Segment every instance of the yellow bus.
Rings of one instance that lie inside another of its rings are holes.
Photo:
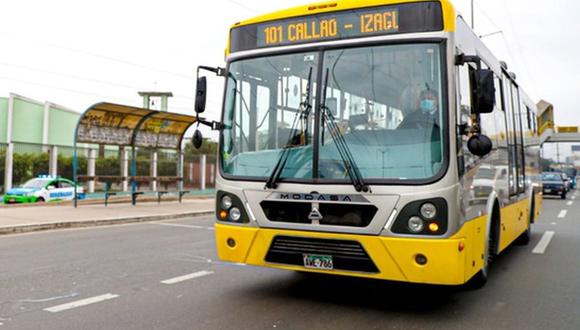
[[[506,63],[499,61],[471,30],[449,1],[375,0],[343,0],[303,6],[275,12],[234,24],[231,28],[224,68],[199,66],[195,109],[201,122],[220,132],[215,235],[219,259],[223,261],[290,270],[418,283],[482,286],[487,280],[490,261],[514,242],[529,243],[530,227],[540,214],[539,145],[536,104],[527,96]],[[207,78],[199,73],[206,69],[226,80],[221,121],[211,123],[200,117],[205,109]],[[202,133],[195,131],[194,144],[200,146]]]

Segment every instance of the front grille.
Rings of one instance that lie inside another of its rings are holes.
[[[334,269],[340,270],[377,273],[378,269],[360,243],[355,241],[328,239],[307,238],[303,237],[276,236],[272,242],[266,257],[266,262],[294,265],[303,266],[303,254],[325,255],[332,256]]]
[[[370,224],[378,209],[373,205],[348,204],[332,203],[320,203],[319,210],[323,218],[319,221],[320,225],[348,226],[351,227],[366,227]],[[282,222],[308,224],[312,223],[309,217],[312,210],[312,203],[296,202],[262,201],[260,204],[268,220],[275,222]]]

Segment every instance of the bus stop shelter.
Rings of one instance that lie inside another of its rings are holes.
[[[197,118],[193,116],[166,112],[109,103],[98,103],[87,109],[81,116],[76,127],[74,144],[73,165],[75,188],[75,196],[74,203],[77,207],[76,189],[79,179],[86,180],[109,182],[130,179],[132,200],[135,205],[137,183],[136,148],[166,149],[175,150],[178,156],[177,177],[173,178],[177,183],[180,199],[183,193],[183,170],[182,141],[187,129],[197,122]],[[129,179],[121,176],[95,177],[78,176],[78,158],[77,149],[79,143],[95,145],[109,145],[131,148],[130,173]],[[153,180],[157,180],[160,178],[147,178]]]

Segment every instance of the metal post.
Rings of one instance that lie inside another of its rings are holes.
[[[156,150],[151,152],[150,159],[150,176],[153,178],[150,183],[150,188],[153,192],[158,190],[157,182],[158,168],[158,153]]]
[[[9,142],[6,148],[5,165],[4,191],[6,192],[12,188],[13,174],[13,162],[14,144]]]
[[[136,190],[136,151],[135,146],[132,146],[131,168],[131,178],[132,176],[131,185],[132,205],[136,205],[136,194],[135,196]]]
[[[74,208],[77,208],[78,204],[78,194],[77,196],[78,190],[77,186],[78,184],[78,180],[77,176],[78,172],[78,164],[77,145],[77,141],[76,143],[77,137],[75,132],[73,151],[73,170],[74,190]]]
[[[49,149],[49,172],[48,174],[52,176],[57,176],[58,172],[58,147],[53,145]]]
[[[473,31],[474,29],[474,0],[471,0],[471,27]]]
[[[6,118],[7,125],[6,130],[6,138],[7,146],[6,151],[5,166],[5,170],[4,191],[6,192],[12,188],[13,174],[13,163],[14,145],[12,142],[13,118],[14,106],[14,101],[15,95],[11,93],[9,99],[8,108],[8,112]]]
[[[127,179],[129,175],[128,154],[128,152],[125,147],[120,147],[121,167],[121,174],[124,178],[122,182],[122,191],[127,193],[128,189],[128,181]]]
[[[205,190],[206,188],[206,155],[201,155],[200,162],[200,188],[201,190]]]
[[[87,175],[90,177],[94,177],[96,172],[96,159],[97,151],[94,149],[89,149],[88,159],[87,166]],[[94,193],[95,191],[95,181],[93,180],[89,180],[87,184],[88,193]]]
[[[181,180],[177,181],[177,189],[179,194],[183,191],[184,181],[184,156],[182,151],[178,149],[177,154],[177,176]]]

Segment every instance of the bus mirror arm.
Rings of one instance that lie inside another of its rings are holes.
[[[225,125],[223,123],[215,121],[209,121],[203,118],[199,117],[198,116],[197,122],[198,122],[203,125],[209,127],[213,130],[216,131],[220,131],[224,129],[225,127]]]
[[[481,69],[481,59],[479,56],[475,55],[470,55],[460,54],[455,56],[455,65],[458,66],[464,65],[464,64],[469,62],[471,63],[475,63],[476,65],[478,70]]]
[[[225,68],[204,66],[198,66],[197,71],[197,76],[199,79],[199,74],[201,70],[203,70],[215,73],[217,77],[218,76],[224,77],[226,76],[226,72]]]

